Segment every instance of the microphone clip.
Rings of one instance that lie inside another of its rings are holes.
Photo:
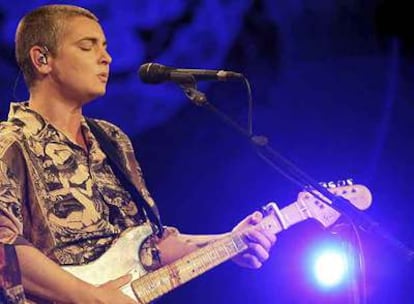
[[[191,75],[185,73],[175,72],[176,76],[175,80],[178,85],[180,86],[187,97],[191,102],[198,106],[203,106],[207,104],[208,102],[205,94],[197,89],[197,83],[195,77]]]

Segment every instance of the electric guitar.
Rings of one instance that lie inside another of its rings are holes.
[[[141,246],[153,232],[149,223],[125,231],[101,257],[89,264],[78,266],[67,266],[63,268],[77,277],[93,285],[100,285],[106,282],[117,278],[128,273],[132,274],[133,280],[122,288],[122,292],[142,304],[150,303],[170,291],[237,255],[248,248],[242,236],[242,232],[234,233],[197,250],[179,259],[173,263],[151,272],[147,273],[140,262],[138,254]],[[281,209],[274,203],[270,203],[264,208],[267,213],[259,225],[271,232],[276,234],[299,222],[312,218],[318,221],[325,227],[332,225],[342,214],[321,201],[330,202],[327,198],[318,192],[318,198],[307,192],[301,192],[295,202]],[[344,197],[360,210],[365,210],[370,206],[372,199],[369,189],[362,185],[348,185],[328,190],[333,194]]]

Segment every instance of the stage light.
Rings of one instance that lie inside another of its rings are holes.
[[[329,288],[334,287],[339,285],[345,281],[349,274],[349,263],[347,255],[345,251],[338,248],[328,248],[320,252],[316,257],[314,264],[313,270],[314,276],[319,284],[323,287]]]
[[[341,239],[334,237],[328,237],[316,240],[310,244],[304,252],[304,266],[306,270],[306,280],[312,287],[329,294],[336,293],[341,293],[351,288],[357,279],[356,266],[357,260],[356,249],[349,243]]]

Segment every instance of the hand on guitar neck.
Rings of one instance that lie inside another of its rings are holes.
[[[235,233],[241,233],[244,240],[249,249],[241,253],[232,259],[233,262],[243,267],[255,269],[260,268],[265,261],[269,258],[269,252],[275,243],[276,241],[276,235],[258,225],[262,221],[263,217],[261,212],[257,211],[248,216],[236,225],[232,232]]]
[[[209,235],[193,235],[180,233],[177,229],[167,226],[165,236],[158,243],[158,248],[160,252],[161,262],[162,266],[166,266],[180,258],[194,251],[226,237],[237,234],[242,238],[247,250],[232,259],[235,263],[243,267],[255,269],[260,268],[263,262],[269,258],[269,252],[276,240],[276,235],[258,224],[262,222],[263,216],[261,212],[257,211],[251,214],[242,220],[228,233]]]

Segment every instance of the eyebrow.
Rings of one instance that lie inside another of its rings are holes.
[[[89,41],[96,45],[98,44],[99,40],[98,38],[92,37],[85,37],[80,39],[75,43],[79,43],[83,41]],[[107,42],[105,39],[102,44],[102,45],[106,47],[107,46]]]

